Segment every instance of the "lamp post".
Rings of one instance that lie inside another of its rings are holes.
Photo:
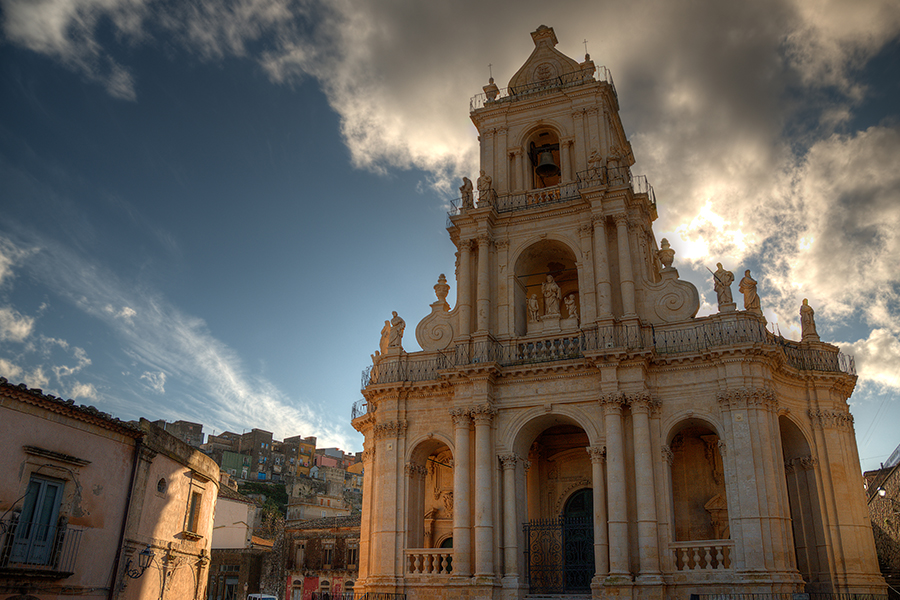
[[[129,558],[129,560],[125,567],[125,571],[128,577],[135,579],[140,578],[153,561],[155,555],[149,544],[145,549],[140,552],[138,556],[138,564],[136,568],[131,568],[133,559]]]

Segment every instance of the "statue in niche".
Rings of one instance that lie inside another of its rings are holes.
[[[546,280],[542,285],[542,292],[544,299],[545,315],[560,315],[560,310],[561,290],[551,275],[547,275]]]
[[[808,299],[803,299],[800,309],[801,329],[801,341],[806,341],[811,340],[818,341],[819,337],[817,333],[814,318],[814,310],[808,303]]]
[[[748,268],[739,284],[739,290],[744,296],[744,309],[756,313],[761,313],[760,304],[760,300],[757,291],[757,283],[750,275],[750,271]]]
[[[389,322],[390,327],[389,336],[388,347],[396,347],[400,348],[403,334],[406,325],[404,320],[398,315],[396,311],[392,311],[392,318]]]
[[[717,270],[713,273],[714,279],[714,288],[717,295],[718,304],[720,308],[724,305],[733,303],[732,291],[730,287],[734,280],[734,276],[732,272],[724,269],[721,263],[717,263]]]
[[[672,268],[675,252],[670,246],[669,242],[666,238],[662,238],[660,245],[660,249],[657,253],[658,258],[663,265],[664,269],[668,269]]]
[[[381,355],[385,354],[389,346],[389,341],[391,329],[391,324],[389,320],[386,320],[383,328],[381,331],[381,337],[379,347]]]
[[[474,207],[474,203],[473,184],[468,177],[463,177],[463,185],[459,188],[461,193],[461,206],[466,209]]]
[[[568,318],[573,318],[578,319],[579,317],[575,301],[575,294],[570,294],[565,298],[564,302],[567,312]]]
[[[590,169],[598,168],[602,166],[603,159],[598,150],[594,149],[591,153],[588,159],[588,165]]]
[[[539,304],[536,294],[532,294],[530,298],[527,300],[528,316],[530,322],[537,322],[539,317]]]
[[[490,196],[492,185],[492,180],[491,176],[487,175],[483,169],[482,169],[477,180],[477,187],[479,196],[479,200],[487,200]]]

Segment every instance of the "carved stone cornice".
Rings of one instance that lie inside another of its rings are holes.
[[[428,473],[428,469],[424,465],[420,465],[412,462],[407,462],[404,468],[404,471],[407,476],[411,478],[419,478],[424,479]]]
[[[723,410],[730,410],[744,408],[762,407],[769,410],[776,411],[778,407],[777,397],[773,389],[767,388],[739,388],[735,389],[717,392],[717,401]]]
[[[468,426],[471,422],[471,412],[469,408],[454,408],[449,411],[454,426],[459,427]]]
[[[508,470],[515,469],[516,463],[520,460],[517,454],[507,454],[499,455],[498,458],[501,464],[502,470]]]
[[[376,424],[374,428],[374,433],[375,439],[378,439],[390,437],[399,437],[405,433],[408,427],[408,423],[405,419],[398,421],[389,421],[382,424]]]
[[[586,450],[590,457],[591,462],[595,464],[598,463],[603,464],[606,460],[606,446],[590,446],[586,448]]]
[[[674,453],[671,448],[667,444],[661,448],[661,454],[663,459],[670,467],[673,463],[674,457]]]
[[[494,417],[498,411],[489,403],[483,403],[485,404],[478,405],[471,408],[470,413],[476,426],[479,425],[490,425]]]
[[[853,430],[854,418],[849,412],[832,410],[809,409],[808,414],[812,422],[813,426],[821,429],[828,428],[837,428],[847,430]]]

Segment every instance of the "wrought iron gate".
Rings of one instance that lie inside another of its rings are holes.
[[[570,517],[561,516],[556,518],[533,520],[524,525],[526,542],[525,559],[527,578],[531,594],[558,594],[590,591],[590,584],[594,573],[593,524],[591,516],[582,516]]]

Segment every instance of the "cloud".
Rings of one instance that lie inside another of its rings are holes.
[[[31,335],[34,325],[34,320],[33,318],[22,315],[12,307],[4,307],[0,306],[0,341],[6,341],[23,342]]]
[[[69,389],[69,393],[67,394],[71,399],[84,398],[96,399],[98,396],[97,391],[93,384],[88,383],[74,382],[72,386]]]
[[[165,389],[166,375],[163,371],[153,372],[145,371],[140,377],[141,380],[146,380],[149,386],[156,392],[160,394],[165,394]]]
[[[886,388],[885,393],[896,393],[900,388],[900,336],[886,329],[880,328],[871,330],[868,338],[852,343],[840,343],[842,349],[854,355],[858,374],[861,380],[867,383]]]

